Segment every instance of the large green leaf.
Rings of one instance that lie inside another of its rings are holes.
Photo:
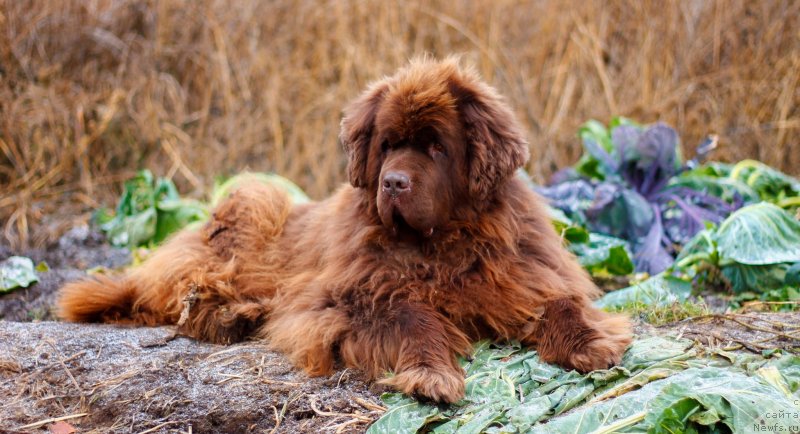
[[[166,239],[169,235],[193,223],[207,220],[209,216],[209,212],[206,206],[198,201],[183,199],[162,200],[157,205],[157,216],[155,232],[153,238],[154,242],[159,243]]]
[[[607,293],[595,302],[595,305],[602,308],[617,308],[636,303],[657,306],[667,305],[672,303],[686,300],[691,293],[692,289],[691,283],[679,278],[671,276],[665,273],[661,273],[641,283],[625,288]]]
[[[551,411],[553,404],[551,397],[547,395],[535,396],[512,408],[507,413],[510,423],[522,432],[526,431],[536,423],[546,417]]]
[[[655,397],[661,390],[667,382],[680,381],[682,375],[678,374],[665,380],[650,383],[637,390],[633,391],[612,399],[593,402],[583,406],[566,415],[554,418],[543,424],[537,425],[529,432],[535,434],[568,434],[629,432],[624,430],[641,422],[645,415],[645,403]]]
[[[11,256],[0,264],[0,293],[7,292],[17,288],[26,288],[33,283],[39,282],[35,270],[34,263],[30,258],[18,256]]]
[[[785,355],[776,360],[774,359],[769,362],[768,365],[774,367],[779,372],[787,390],[795,396],[795,397],[800,398],[800,357],[792,355]]]
[[[404,397],[400,394],[387,394],[381,398],[392,407],[377,421],[370,426],[366,433],[377,434],[414,433],[424,426],[440,417],[438,407],[431,405],[422,404],[410,398]]]
[[[256,182],[276,186],[286,191],[293,203],[298,204],[307,202],[310,200],[303,190],[291,181],[285,178],[275,174],[257,173],[246,172],[232,177],[216,185],[212,194],[210,205],[215,206],[235,189],[248,183]]]
[[[768,201],[776,203],[788,198],[800,195],[800,181],[777,170],[761,162],[753,160],[743,160],[736,164],[731,170],[729,177],[738,181],[745,183],[758,193],[762,200]]]
[[[589,241],[590,236],[589,231],[572,221],[562,210],[548,206],[547,209],[553,224],[556,230],[564,239],[570,243],[585,243]]]
[[[573,242],[568,248],[577,256],[579,261],[582,266],[594,274],[604,272],[614,275],[626,275],[634,272],[634,265],[629,252],[627,242],[618,238],[592,233],[591,233],[587,242]]]
[[[105,232],[107,237],[112,245],[119,246],[128,246],[133,247],[146,244],[153,239],[156,233],[156,223],[157,215],[155,207],[149,207],[130,215],[117,215],[110,221],[101,225],[101,229]]]
[[[489,402],[487,403],[470,409],[469,415],[458,427],[455,432],[457,434],[480,434],[485,432],[489,426],[496,422],[501,423],[507,419],[503,412],[510,406],[502,402]],[[515,403],[512,406],[519,404]]]
[[[751,265],[736,263],[732,263],[726,265],[721,268],[722,275],[726,278],[734,292],[739,293],[746,291],[763,292],[770,289],[783,287],[786,279],[786,275],[789,264]]]
[[[687,356],[691,356],[689,350],[692,346],[692,342],[687,340],[677,339],[658,336],[649,337],[638,339],[625,353],[622,360],[622,366],[633,372],[652,366],[658,363],[670,360],[684,360]]]
[[[648,432],[655,434],[685,432],[689,429],[706,430],[717,424],[724,424],[733,434],[758,432],[769,429],[779,432],[790,432],[790,428],[798,423],[798,417],[774,417],[780,414],[800,414],[800,406],[793,397],[785,395],[758,376],[751,376],[729,369],[707,367],[703,369],[694,369],[686,372],[687,378],[680,382],[671,382],[647,405],[648,411],[643,423],[649,428]]]
[[[791,215],[774,205],[767,203],[762,203],[738,210],[717,228],[708,229],[700,232],[684,246],[677,258],[674,268],[694,276],[699,270],[716,269],[735,293],[753,292],[765,294],[769,292],[782,290],[786,285],[795,286],[800,282],[800,263],[795,259],[800,252],[796,241],[800,238],[800,225]]]
[[[686,259],[690,262],[693,261],[693,256],[697,257],[698,256],[708,261],[714,260],[713,256],[716,254],[716,244],[714,240],[715,227],[714,230],[706,229],[699,232],[689,241],[682,247],[676,259],[676,266],[680,266],[681,262]]]
[[[780,208],[770,203],[759,203],[738,210],[722,223],[716,233],[716,240],[722,266],[727,261],[733,261],[741,264],[758,265],[765,265],[789,262],[794,263],[800,261],[800,224],[792,215]]]

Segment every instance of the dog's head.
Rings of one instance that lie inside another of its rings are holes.
[[[415,60],[392,76],[374,83],[345,110],[340,138],[349,159],[348,173],[351,184],[375,195],[377,211],[383,225],[395,229],[406,227],[424,235],[430,235],[435,228],[445,225],[464,209],[479,210],[491,201],[498,187],[527,161],[529,153],[526,141],[512,113],[495,91],[479,79],[473,71],[461,68],[454,57],[441,61],[423,59]]]

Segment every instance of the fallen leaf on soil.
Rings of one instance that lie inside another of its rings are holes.
[[[70,424],[63,421],[59,421],[49,426],[49,432],[53,434],[72,434],[77,432],[76,428]]]

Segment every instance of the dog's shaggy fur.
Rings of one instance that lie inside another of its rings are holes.
[[[527,144],[513,116],[496,92],[454,59],[439,62],[422,58],[370,87],[346,109],[340,137],[349,159],[349,183],[327,200],[309,205],[292,206],[284,193],[258,183],[238,189],[215,209],[212,219],[201,231],[182,231],[157,250],[145,263],[119,278],[96,278],[66,285],[60,296],[60,316],[71,321],[102,321],[150,325],[179,323],[181,333],[212,342],[231,343],[253,336],[265,339],[313,376],[331,373],[336,358],[377,378],[390,370],[395,374],[384,381],[404,392],[451,403],[463,396],[464,378],[455,356],[469,354],[471,340],[484,338],[519,341],[536,347],[542,359],[584,372],[617,364],[630,339],[628,320],[596,310],[589,302],[599,291],[555,232],[542,202],[513,174],[528,158]],[[185,305],[190,306],[185,322],[178,321]]]

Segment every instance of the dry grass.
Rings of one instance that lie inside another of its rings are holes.
[[[370,81],[394,70],[415,55],[460,53],[508,97],[528,131],[532,145],[531,173],[541,181],[555,168],[573,163],[580,151],[575,128],[584,120],[622,114],[648,122],[662,119],[678,128],[689,150],[708,132],[720,133],[723,150],[715,157],[730,160],[755,157],[796,175],[800,166],[800,2],[735,0],[595,1],[412,1],[399,4],[377,0],[328,1],[278,0],[257,2],[100,0],[57,2],[42,0],[0,0],[0,239],[16,248],[43,244],[65,224],[65,217],[114,200],[121,180],[143,166],[175,179],[184,192],[201,196],[214,177],[247,169],[278,172],[296,181],[314,197],[322,197],[343,180],[344,161],[336,139],[342,106]]]

